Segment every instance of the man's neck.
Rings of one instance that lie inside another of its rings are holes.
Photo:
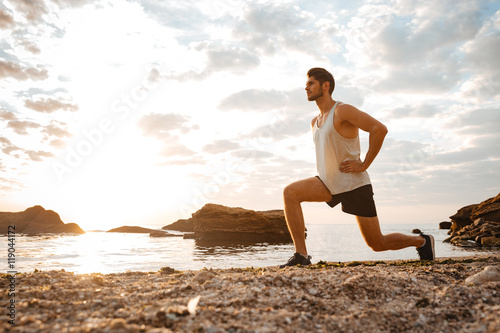
[[[332,109],[336,102],[329,96],[324,95],[315,101],[320,111],[323,115],[327,113]]]

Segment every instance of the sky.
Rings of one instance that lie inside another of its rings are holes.
[[[391,0],[357,1],[279,1],[41,0],[4,0],[0,4],[0,211],[21,211],[36,204],[58,212],[65,223],[76,222],[85,230],[105,230],[122,225],[161,226],[188,217],[208,202],[257,210],[283,209],[282,190],[288,183],[317,175],[310,121],[319,112],[314,102],[308,102],[305,93],[306,72],[313,67],[322,67],[332,72],[337,84],[332,98],[353,105],[384,123],[390,129],[381,151],[368,171],[373,184],[378,213],[382,225],[391,223],[426,224],[448,220],[460,207],[493,197],[500,192],[500,1],[405,1]],[[307,223],[354,223],[354,218],[322,203],[303,203]],[[360,134],[363,153],[368,150],[368,133]]]

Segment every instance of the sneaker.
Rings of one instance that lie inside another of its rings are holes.
[[[280,268],[284,268],[288,266],[292,266],[301,265],[305,266],[306,265],[310,265],[311,263],[310,259],[313,258],[309,255],[308,254],[307,258],[302,255],[298,253],[295,253],[288,261],[287,263],[279,266]]]
[[[423,238],[427,241],[425,243],[422,247],[418,248],[417,249],[418,255],[419,253],[420,260],[433,260],[435,259],[434,238],[434,237],[430,235],[426,235],[423,233],[421,233],[420,236],[425,237]]]

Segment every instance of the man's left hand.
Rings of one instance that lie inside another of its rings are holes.
[[[346,173],[355,172],[362,172],[366,170],[364,166],[362,161],[358,160],[349,160],[341,163],[340,166],[339,170],[342,172]]]

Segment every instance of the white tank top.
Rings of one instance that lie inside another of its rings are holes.
[[[354,138],[345,138],[334,128],[334,116],[336,107],[341,102],[337,101],[333,108],[330,111],[324,124],[319,128],[316,121],[313,127],[313,135],[316,151],[317,172],[319,177],[333,195],[353,190],[360,187],[371,183],[367,172],[343,173],[339,171],[340,163],[347,160],[360,160],[360,146],[359,135]]]

